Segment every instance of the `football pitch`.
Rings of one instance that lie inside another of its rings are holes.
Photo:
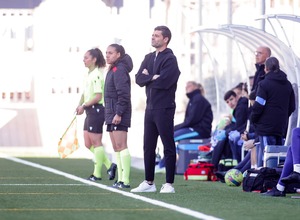
[[[93,169],[93,162],[87,159],[31,158],[17,158],[0,154],[0,220],[35,220],[39,219],[48,220],[70,219],[107,220],[113,219],[118,220],[126,219],[131,220],[139,219],[143,220],[198,219],[298,219],[300,211],[300,199],[290,198],[298,194],[289,194],[284,198],[276,198],[264,197],[257,193],[251,193],[243,192],[242,187],[230,187],[223,183],[204,181],[185,181],[181,175],[175,176],[175,194],[160,194],[159,189],[165,178],[165,174],[156,174],[155,182],[159,192],[153,193],[130,193],[130,189],[115,189],[110,187],[114,182],[109,180],[103,168],[102,181],[94,182],[86,180]],[[131,176],[131,186],[136,187],[144,178],[144,171],[132,167]]]

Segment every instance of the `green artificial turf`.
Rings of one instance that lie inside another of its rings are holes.
[[[106,220],[113,219],[117,220],[128,219],[156,220],[165,219],[197,219],[188,215],[143,201],[80,182],[48,171],[9,160],[0,158],[0,220],[18,219],[23,220],[46,219],[85,219],[89,220],[96,219],[102,219]],[[181,175],[175,176],[175,194],[160,194],[159,190],[165,178],[165,174],[156,174],[155,182],[159,192],[153,193],[142,193],[138,195],[189,209],[214,217],[224,219],[297,219],[300,212],[300,200],[290,198],[294,194],[289,194],[284,198],[276,198],[264,197],[257,193],[242,192],[242,187],[230,187],[223,183],[204,181],[185,181]],[[34,158],[21,158],[28,161],[71,174],[84,179],[90,175],[93,169],[93,164],[91,160],[83,159]],[[131,173],[131,186],[136,187],[144,178],[144,171],[132,168]],[[98,182],[105,185],[112,185],[114,181],[109,181],[103,168],[103,180]],[[123,189],[119,191],[129,192],[131,189]]]

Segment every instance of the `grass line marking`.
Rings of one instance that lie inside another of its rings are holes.
[[[88,186],[85,184],[0,184],[0,186]]]
[[[52,192],[46,193],[23,193],[18,192],[14,193],[0,193],[0,195],[93,195],[91,196],[107,195],[112,194],[108,192],[106,193],[56,193]]]
[[[52,177],[22,177],[22,179],[55,179]],[[20,177],[0,177],[1,181],[3,179],[20,179]]]
[[[17,158],[4,154],[0,153],[0,157],[9,160],[19,163],[23,164],[40,169],[59,175],[63,176],[70,179],[90,185],[92,185],[102,189],[121,194],[124,196],[140,200],[153,205],[162,207],[187,215],[200,219],[207,220],[220,220],[222,219],[212,216],[208,215],[186,208],[185,208],[171,204],[166,203],[161,201],[152,199],[139,195],[113,188],[109,186],[98,183],[92,182],[88,180],[81,178],[71,174],[67,173],[48,167],[28,161]]]
[[[0,186],[88,186],[85,184],[0,184]]]
[[[52,209],[46,208],[38,208],[34,209],[28,208],[20,208],[22,209],[16,208],[11,208],[7,209],[0,209],[0,213],[1,211],[8,212],[14,212],[37,211],[35,212],[42,211],[82,211],[120,211],[125,212],[123,211],[130,212],[134,212],[138,211],[143,212],[148,211],[146,212],[159,211],[165,211],[165,209],[153,209],[145,208],[139,209],[133,208],[135,209],[123,208],[118,209],[108,208],[68,208],[56,208]]]

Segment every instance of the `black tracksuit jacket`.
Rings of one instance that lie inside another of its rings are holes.
[[[166,48],[165,50],[159,53],[155,59],[156,54],[155,52],[147,54],[144,59],[136,76],[136,82],[140,87],[146,86],[147,105],[146,106],[147,109],[157,109],[172,108],[176,108],[175,99],[175,94],[177,87],[177,82],[180,74],[180,70],[178,69],[177,60],[170,48]],[[153,75],[157,74],[161,76],[152,82]],[[149,75],[146,75],[141,72],[145,69],[149,70],[148,71]]]
[[[279,70],[276,72],[270,72],[265,75],[265,79],[259,82],[256,95],[256,100],[260,97],[267,102],[263,105],[256,101],[253,106],[251,116],[251,120],[255,127],[255,132],[260,136],[277,136],[284,137],[286,133],[288,122],[289,117],[295,109],[295,95],[291,83],[288,81],[287,76],[283,71]]]

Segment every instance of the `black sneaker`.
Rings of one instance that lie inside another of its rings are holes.
[[[114,163],[112,163],[110,167],[107,171],[107,173],[109,176],[109,180],[114,180],[115,178],[116,171],[117,169],[117,165]]]
[[[129,183],[128,185],[124,184],[124,182],[120,182],[122,181],[118,182],[118,188],[130,188],[130,187]]]
[[[265,196],[280,197],[285,197],[286,195],[284,191],[280,191],[275,187],[272,188],[272,189],[266,192],[261,194],[261,195]]]
[[[290,175],[281,179],[282,182],[286,184],[293,183],[300,183],[300,173],[293,171]]]
[[[113,185],[110,187],[115,188],[119,188],[119,182],[115,181]]]
[[[98,181],[101,180],[102,180],[102,178],[94,177],[96,176],[92,175],[86,179],[89,179],[87,180],[93,181],[94,181],[94,182],[98,180]]]

